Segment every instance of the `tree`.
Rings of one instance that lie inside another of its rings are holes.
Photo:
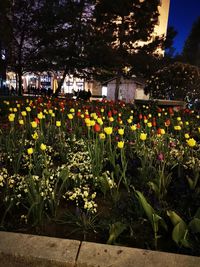
[[[158,48],[158,38],[154,38],[154,42],[151,42],[155,24],[158,22],[158,6],[160,1],[155,0],[151,1],[145,0],[123,0],[125,1],[117,0],[102,0],[97,2],[94,13],[95,19],[95,27],[98,31],[98,34],[104,44],[105,49],[109,49],[109,53],[112,64],[108,64],[113,66],[113,71],[117,77],[116,82],[115,99],[118,100],[120,76],[123,74],[124,67],[130,66],[130,60],[134,54],[139,52],[141,50],[146,51],[146,53],[151,53]],[[99,57],[103,56],[101,46],[96,45],[96,49],[100,50]],[[140,41],[143,41],[142,45]]]
[[[200,67],[200,16],[194,24],[193,23],[192,29],[188,37],[185,42],[183,49],[182,56],[184,61],[193,65]]]
[[[169,65],[158,71],[153,75],[151,77],[147,82],[145,89],[146,94],[150,93],[150,97],[158,99],[167,99],[184,100],[187,96],[191,100],[193,100],[200,97],[200,69],[197,67],[192,65],[186,64],[180,62],[176,62]]]
[[[40,48],[37,54],[33,58],[32,67],[42,70],[63,71],[62,78],[57,88],[56,95],[60,92],[62,85],[67,74],[79,75],[84,75],[84,71],[88,65],[88,61],[86,55],[86,50],[85,48],[90,38],[92,27],[91,27],[93,0],[81,0],[77,1],[69,0],[64,0],[60,1],[56,0],[46,0],[39,12],[37,22],[38,23],[36,35]]]
[[[29,69],[30,63],[30,56],[34,53],[37,48],[35,46],[35,41],[33,38],[33,34],[36,25],[35,21],[36,15],[40,6],[41,1],[25,0],[17,0],[13,1],[7,0],[1,4],[0,15],[0,26],[1,40],[3,44],[6,49],[6,58],[7,68],[17,74],[18,86],[18,94],[21,95],[22,93],[22,74]]]

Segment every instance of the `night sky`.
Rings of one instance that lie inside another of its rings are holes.
[[[200,0],[171,0],[170,3],[168,26],[173,26],[178,33],[174,40],[174,48],[176,49],[175,53],[181,53],[184,43],[190,32],[192,28],[193,23],[195,22],[200,15]]]

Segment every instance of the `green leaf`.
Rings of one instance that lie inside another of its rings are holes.
[[[139,191],[135,190],[136,193],[139,201],[142,206],[144,210],[146,215],[153,226],[153,216],[151,215],[155,214],[155,212],[151,205],[149,204],[143,194]]]
[[[186,176],[190,189],[194,189],[194,182],[191,178],[187,176],[187,178]]]
[[[166,212],[168,213],[167,214],[170,218],[173,225],[175,226],[179,223],[181,222],[185,223],[182,219],[176,212],[170,210]]]
[[[172,238],[176,243],[178,245],[184,245],[186,247],[190,247],[189,243],[186,238],[187,236],[188,230],[187,226],[184,221],[179,221],[181,222],[177,223],[173,230],[172,234]]]
[[[107,242],[107,244],[113,244],[122,232],[126,229],[126,225],[120,222],[115,222],[117,223],[113,223],[110,227],[109,234],[109,238]]]
[[[157,194],[155,195],[159,195],[159,190],[157,184],[156,184],[153,182],[149,182],[148,184],[152,190]]]
[[[198,218],[194,218],[190,221],[189,226],[190,230],[194,233],[200,233],[200,219]]]
[[[69,173],[67,168],[63,168],[65,169],[62,169],[59,175],[59,179],[63,180],[61,181],[66,181],[68,177],[68,173]]]

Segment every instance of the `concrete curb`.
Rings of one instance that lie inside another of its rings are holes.
[[[151,251],[147,250],[130,248],[118,246],[113,246],[80,241],[38,236],[6,232],[0,232],[0,267],[70,267],[146,267],[200,267],[200,257],[195,257],[183,255],[168,253]]]

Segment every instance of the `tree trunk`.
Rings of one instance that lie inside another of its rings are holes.
[[[61,88],[68,73],[68,67],[66,66],[61,80],[60,81],[58,85],[58,87],[55,92],[54,95],[56,98],[61,91]]]
[[[119,97],[119,90],[121,78],[121,75],[119,71],[117,74],[116,80],[115,91],[115,101],[118,101]]]
[[[24,95],[22,93],[22,70],[21,66],[18,66],[17,72],[18,80],[18,95],[20,96]]]

